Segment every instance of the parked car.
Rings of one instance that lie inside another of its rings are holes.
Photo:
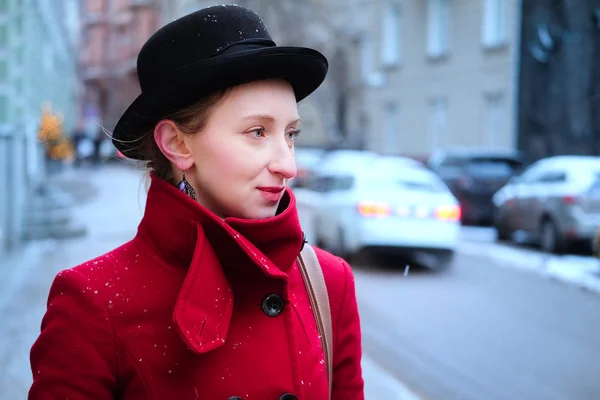
[[[315,170],[307,188],[310,193],[297,195],[298,207],[301,214],[308,215],[314,220],[308,222],[313,228],[317,244],[341,256],[349,256],[361,250],[390,251],[401,254],[418,263],[431,268],[439,268],[449,264],[456,248],[460,226],[460,208],[457,201],[446,186],[437,176],[414,160],[402,157],[367,155],[363,157],[339,158],[335,161],[326,162]],[[311,212],[303,214],[302,208],[310,208]]]
[[[500,240],[510,240],[514,232],[523,231],[530,240],[539,243],[543,250],[554,253],[566,252],[572,244],[583,242],[591,245],[600,224],[600,157],[568,156],[558,156],[543,159],[533,164],[520,175],[512,178],[510,182],[494,195],[493,200],[495,208],[495,227]]]
[[[457,149],[434,152],[428,161],[428,167],[438,175],[450,189],[461,205],[463,223],[468,224],[492,225],[493,219],[493,209],[492,198],[493,194],[508,182],[510,178],[519,172],[523,166],[523,162],[518,152],[497,150]]]
[[[313,244],[317,244],[318,238],[315,223],[317,219],[316,216],[319,210],[323,194],[314,189],[314,175],[317,170],[325,168],[340,168],[338,169],[350,168],[357,162],[361,162],[378,156],[376,153],[358,150],[341,150],[337,149],[327,151],[322,154],[318,162],[312,164],[308,171],[303,183],[299,185],[293,181],[297,179],[290,180],[290,186],[294,192],[297,200],[299,215],[303,230],[309,242]]]

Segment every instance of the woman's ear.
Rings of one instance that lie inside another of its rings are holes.
[[[183,133],[179,130],[174,122],[170,120],[162,120],[155,125],[154,134],[154,138],[157,145],[166,158],[183,171],[188,170],[194,163],[189,150],[184,140]]]

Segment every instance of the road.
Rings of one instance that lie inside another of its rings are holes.
[[[459,255],[450,270],[443,273],[414,272],[404,276],[404,268],[393,270],[394,260],[388,260],[385,267],[355,267],[363,330],[365,351],[425,399],[497,400],[532,399],[557,400],[600,399],[600,356],[600,296],[560,281],[550,280],[530,271],[497,267],[485,256]]]
[[[442,273],[431,273],[413,269],[404,277],[404,264],[398,269],[373,264],[355,267],[357,287],[364,339],[367,400],[406,400],[415,398],[407,386],[423,399],[434,400],[558,399],[579,400],[600,399],[600,333],[600,296],[565,283],[544,278],[533,271],[498,267],[490,257],[491,239],[480,232],[468,240],[471,249],[468,255],[459,254],[450,270]],[[28,356],[30,347],[38,334],[50,283],[57,272],[110,250],[133,237],[144,207],[145,193],[142,174],[130,168],[107,167],[94,172],[73,175],[73,179],[85,179],[93,182],[97,189],[92,200],[72,209],[75,219],[86,221],[89,231],[85,237],[37,243],[10,260],[0,262],[0,319],[0,362],[4,370],[0,377],[0,400],[24,399],[31,381]],[[487,242],[481,244],[481,256],[476,253],[473,238]],[[393,265],[396,260],[386,260]]]

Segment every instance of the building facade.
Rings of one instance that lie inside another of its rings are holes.
[[[28,199],[33,188],[44,179],[43,151],[37,140],[37,131],[41,118],[43,105],[49,105],[54,112],[62,114],[64,128],[67,132],[75,125],[77,118],[77,98],[79,87],[77,72],[77,58],[80,21],[79,20],[79,0],[0,0],[0,258],[7,249],[18,247],[22,239]]]
[[[516,105],[520,11],[520,0],[426,0],[422,1],[402,0],[386,0],[377,2],[365,10],[365,17],[369,22],[355,41],[353,65],[360,65],[360,70],[355,72],[359,85],[350,93],[347,132],[353,141],[368,149],[386,153],[425,157],[434,150],[457,146],[511,149],[516,147]]]
[[[101,126],[109,130],[113,129],[119,117],[126,108],[140,93],[136,70],[137,56],[143,44],[159,27],[161,2],[153,0],[85,0],[82,16],[83,28],[81,47],[81,74],[84,85],[81,102],[80,122],[86,133],[91,136],[98,134]]]

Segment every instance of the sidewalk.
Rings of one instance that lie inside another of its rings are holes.
[[[39,333],[39,326],[45,310],[48,291],[53,278],[60,270],[71,267],[115,248],[133,237],[144,210],[146,188],[143,173],[128,166],[109,165],[99,170],[68,171],[61,176],[62,181],[85,179],[96,189],[96,196],[70,210],[76,220],[86,222],[87,236],[63,240],[48,240],[32,243],[19,254],[0,266],[4,280],[0,281],[0,317],[5,323],[0,326],[0,362],[4,370],[0,377],[0,399],[5,400],[24,399],[31,383],[31,373],[29,367],[29,349]],[[366,355],[363,361],[367,400],[418,400],[413,394]]]
[[[144,190],[140,183],[142,174],[131,169],[110,166],[102,170],[94,171],[90,170],[70,171],[61,174],[60,181],[65,182],[72,178],[74,182],[85,180],[97,189],[95,197],[84,202],[83,198],[74,196],[82,202],[70,210],[74,219],[85,223],[87,230],[87,236],[63,240],[47,240],[32,242],[20,252],[9,257],[0,267],[3,278],[0,282],[0,317],[4,323],[0,325],[0,363],[3,367],[3,372],[0,376],[0,399],[5,400],[25,399],[31,382],[31,373],[29,365],[29,351],[39,332],[41,320],[45,312],[47,298],[50,286],[54,277],[60,270],[77,265],[89,259],[102,254],[118,246],[133,237],[143,211]],[[135,199],[132,201],[122,201],[125,199]],[[140,203],[134,200],[139,197]]]
[[[570,255],[552,255],[529,249],[523,246],[518,248],[508,245],[492,243],[462,241],[459,246],[458,252],[466,255],[485,258],[491,261],[494,265],[531,271],[551,279],[555,279],[600,294],[600,260],[593,257]]]

